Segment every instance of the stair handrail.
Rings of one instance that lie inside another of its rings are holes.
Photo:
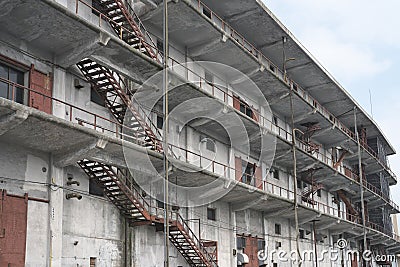
[[[188,233],[191,238],[195,243],[198,249],[202,250],[201,251],[209,262],[213,264],[212,265],[217,267],[218,266],[215,261],[212,255],[206,250],[204,246],[195,234],[187,223],[182,216],[178,213],[176,213],[177,217],[177,222],[182,225],[183,229]]]
[[[133,16],[133,18],[137,20],[138,21],[136,21],[138,25],[141,30],[151,43],[153,47],[157,47],[143,23],[132,7],[130,3],[127,1],[125,1],[127,5],[129,13]],[[159,52],[158,54],[162,57],[163,57]],[[156,55],[158,51],[156,49]]]

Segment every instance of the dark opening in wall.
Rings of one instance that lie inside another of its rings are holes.
[[[22,88],[15,88],[15,90],[13,93],[13,86],[6,83],[0,82],[0,97],[15,101],[21,104],[24,104],[24,92]],[[18,70],[7,65],[0,63],[0,77],[13,82],[17,84],[24,85],[24,72]]]
[[[156,125],[157,123],[157,128],[159,129],[163,129],[164,120],[162,116],[158,115],[157,116],[157,121]]]
[[[280,235],[281,235],[281,225],[279,224],[275,224],[275,234]]]
[[[203,8],[203,14],[209,18],[211,19],[211,12],[208,8],[204,7]]]
[[[211,220],[216,221],[216,209],[214,208],[207,208],[207,216],[208,220]]]
[[[95,89],[91,88],[90,94],[90,98],[91,102],[95,103],[101,106],[105,106],[105,102],[103,98],[99,95]]]
[[[100,187],[97,182],[93,179],[89,179],[89,194],[103,197],[104,195],[104,193],[103,188]]]

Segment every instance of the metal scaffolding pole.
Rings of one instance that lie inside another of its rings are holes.
[[[168,117],[168,62],[169,51],[168,20],[168,0],[163,0],[163,66],[163,106],[164,116],[163,139],[163,148],[164,176],[165,174],[164,181],[164,267],[169,267],[169,222],[170,218],[169,213],[169,171],[169,164],[167,156],[168,150],[168,132],[169,128]]]
[[[360,190],[361,211],[362,216],[363,232],[363,247],[364,251],[367,250],[366,226],[365,208],[364,199],[364,195],[363,182],[364,184],[363,177],[362,163],[361,152],[361,146],[360,141],[357,124],[357,117],[356,112],[357,110],[355,106],[354,108],[354,118],[355,132],[357,140],[358,150],[358,164],[359,170]],[[363,264],[365,267],[367,263],[363,260]]]
[[[296,239],[296,245],[298,264],[299,267],[301,266],[302,262],[299,243],[299,230],[298,211],[297,190],[297,169],[296,150],[295,127],[294,123],[294,119],[293,98],[293,91],[291,88],[290,95],[291,119],[292,133],[292,138],[293,166],[294,190],[294,212],[295,222],[296,236],[295,241]]]

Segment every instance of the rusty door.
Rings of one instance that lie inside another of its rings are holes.
[[[237,157],[235,157],[235,178],[237,181],[241,181],[242,179],[242,162],[241,158]]]
[[[23,267],[25,263],[26,240],[27,220],[28,197],[23,198],[11,196],[8,197],[5,190],[0,190],[0,266]]]
[[[29,87],[33,90],[29,94],[29,106],[45,112],[52,115],[52,103],[51,99],[52,95],[52,84],[51,79],[49,74],[45,74],[34,69],[34,67],[32,64],[30,71]]]
[[[246,247],[244,248],[244,252],[249,258],[249,263],[245,265],[247,266],[245,267],[258,267],[259,265],[258,254],[258,238],[256,237],[247,237],[246,243]]]

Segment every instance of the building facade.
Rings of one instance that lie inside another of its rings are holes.
[[[168,128],[163,111],[162,73],[163,67],[163,17],[162,0],[2,0],[0,4],[0,121],[0,266],[164,266],[164,235],[163,154],[168,155],[169,169],[170,266],[296,266],[300,257],[303,266],[332,266],[393,265],[394,260],[380,256],[398,255],[400,248],[400,238],[394,231],[391,216],[400,212],[399,206],[391,200],[390,187],[398,182],[388,163],[388,156],[395,154],[395,150],[374,121],[259,0],[182,0],[169,2],[168,102],[169,106]],[[367,250],[371,251],[371,261],[357,257]]]

